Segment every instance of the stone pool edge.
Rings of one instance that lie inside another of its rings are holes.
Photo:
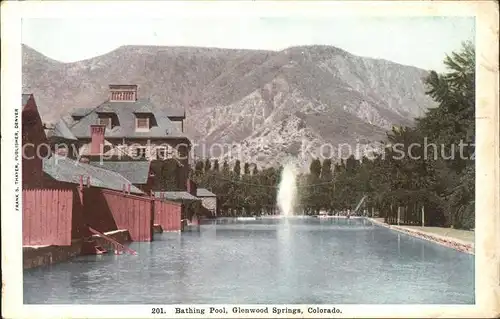
[[[392,225],[376,220],[372,218],[366,217],[366,219],[370,221],[374,224],[394,230],[415,237],[433,242],[440,245],[473,255],[475,255],[474,250],[474,244],[465,242],[454,238],[439,235],[421,231],[408,228],[402,226]]]

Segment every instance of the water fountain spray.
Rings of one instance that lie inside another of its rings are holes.
[[[280,214],[286,217],[293,216],[296,204],[297,198],[297,187],[296,178],[297,174],[295,168],[292,164],[286,164],[283,169],[279,186],[277,197],[277,203],[280,210]]]

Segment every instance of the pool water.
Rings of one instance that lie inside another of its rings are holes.
[[[224,220],[207,222],[201,226],[199,232],[171,233],[156,234],[153,243],[133,243],[129,246],[138,252],[138,256],[126,255],[108,255],[79,257],[68,262],[24,271],[24,303],[77,304],[208,304],[291,304],[295,303],[318,304],[349,304],[353,303],[382,304],[474,304],[474,256],[441,246],[378,226],[365,219],[316,218],[292,219]]]

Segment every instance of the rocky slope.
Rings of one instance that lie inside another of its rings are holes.
[[[73,63],[62,63],[48,58],[27,46],[23,46],[23,92],[35,94],[43,119],[50,122],[66,114],[74,108],[96,106],[107,98],[107,87],[109,83],[139,84],[139,97],[148,97],[160,108],[185,108],[187,113],[186,133],[197,145],[195,151],[199,156],[214,156],[239,157],[243,161],[252,161],[264,166],[282,162],[291,155],[305,165],[313,152],[317,154],[321,145],[323,155],[338,154],[337,150],[332,151],[328,145],[337,148],[338,144],[347,143],[354,146],[358,142],[362,153],[384,138],[386,130],[393,125],[411,125],[413,119],[435,104],[426,96],[422,80],[428,73],[423,70],[386,61],[356,56],[332,46],[307,46],[293,47],[279,52],[206,48],[146,46],[125,46],[102,56]]]

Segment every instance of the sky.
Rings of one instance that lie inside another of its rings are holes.
[[[282,50],[290,46],[318,44],[335,46],[357,55],[384,59],[429,70],[444,71],[443,62],[445,55],[460,49],[462,41],[475,41],[475,17],[322,17],[318,18],[304,17],[241,17],[196,17],[198,18],[182,17],[163,19],[124,19],[73,18],[69,19],[49,18],[31,18],[22,20],[22,42],[49,57],[64,62],[73,62],[107,53],[123,45],[187,46],[275,50]]]

